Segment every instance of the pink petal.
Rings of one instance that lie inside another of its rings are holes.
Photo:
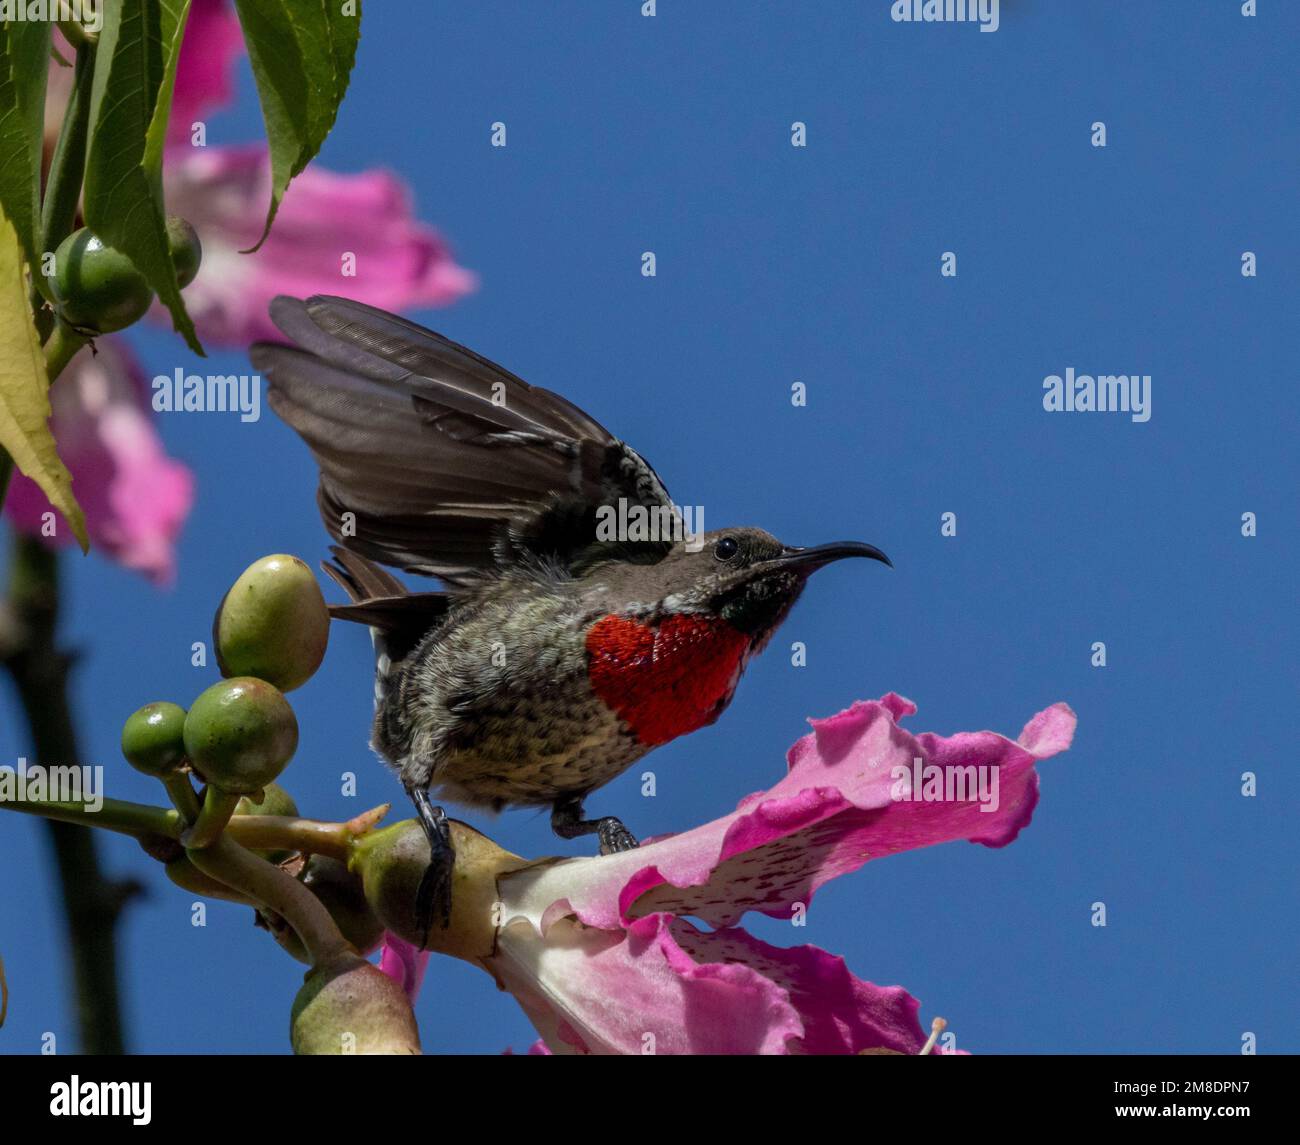
[[[419,993],[430,956],[428,951],[422,950],[391,932],[385,932],[384,944],[379,965],[381,971],[400,984],[411,1002],[415,1001]]]
[[[501,929],[491,968],[501,984],[515,996],[554,1054],[757,1054],[786,1052],[787,1041],[802,1034],[802,1022],[783,989],[747,965],[695,960],[678,942],[674,931],[694,929],[661,914],[634,921],[626,932],[589,929],[572,918],[556,920],[543,934],[527,919],[515,919]]]
[[[168,124],[168,141],[189,143],[194,123],[232,102],[235,88],[235,63],[244,50],[242,31],[233,8],[226,0],[192,0],[181,49]],[[47,75],[44,134],[47,152],[52,149],[62,123],[72,85],[73,69],[51,60]],[[57,26],[53,31],[53,44],[64,59],[72,61],[76,54]]]
[[[192,0],[181,49],[168,127],[169,139],[189,141],[194,123],[213,111],[230,103],[234,93],[234,66],[244,47],[242,31],[234,10],[225,0]]]
[[[790,1051],[808,1054],[855,1054],[865,1049],[887,1048],[903,1054],[917,1054],[927,1040],[918,1021],[919,1002],[902,987],[881,987],[853,976],[842,958],[810,945],[784,949],[766,944],[741,929],[732,928],[702,932],[679,919],[672,928],[679,946],[696,962],[743,963],[782,989],[801,1017],[804,1033],[790,1045]]]
[[[704,932],[684,920],[657,913],[634,921],[624,933],[586,927],[571,917],[553,920],[544,930],[518,915],[501,931],[491,968],[500,983],[516,997],[554,1054],[853,1054],[865,1049],[884,1048],[915,1055],[927,1040],[918,1021],[919,1003],[902,987],[880,987],[852,976],[842,960],[810,945],[786,950],[763,943],[739,928]]]
[[[143,376],[122,341],[103,337],[97,340],[98,355],[83,349],[51,388],[51,425],[60,455],[73,477],[73,491],[83,509],[92,544],[125,567],[141,572],[159,584],[174,579],[174,542],[189,511],[193,496],[193,476],[187,467],[166,456],[154,427]],[[55,512],[34,482],[15,472],[5,503],[5,511],[15,528],[42,537],[44,514]],[[74,539],[70,526],[56,513],[54,537],[44,538],[52,545],[68,544]]]
[[[255,339],[280,337],[266,313],[270,300],[278,294],[336,293],[391,310],[450,304],[476,286],[474,276],[456,264],[441,237],[412,217],[408,193],[402,181],[382,170],[344,176],[313,165],[296,178],[285,197],[269,238],[255,254],[242,254],[261,234],[269,196],[269,158],[263,145],[195,150],[179,147],[168,150],[165,175],[168,209],[187,218],[197,230],[204,250],[199,276],[185,291],[186,304],[204,341],[244,346]]]
[[[730,926],[749,909],[788,918],[794,903],[809,903],[818,887],[874,858],[961,838],[995,847],[1010,843],[1030,818],[1039,793],[1035,762],[1068,747],[1075,724],[1075,714],[1064,704],[1055,705],[1031,719],[1018,743],[991,732],[912,736],[896,722],[916,710],[910,702],[892,693],[877,701],[861,701],[830,719],[810,720],[814,730],[790,749],[787,775],[768,791],[749,796],[729,816],[619,855],[539,864],[504,877],[513,901],[541,925],[570,912],[591,926],[613,929],[653,911],[695,915],[714,926]],[[986,811],[975,797],[924,802],[900,797],[895,767],[911,776],[915,759],[938,768],[945,783],[956,778],[964,766],[982,767],[998,784],[998,806]]]

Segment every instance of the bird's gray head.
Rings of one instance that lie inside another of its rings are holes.
[[[742,526],[719,530],[678,541],[662,559],[655,564],[605,566],[600,575],[613,594],[643,602],[647,609],[662,612],[709,612],[726,620],[734,627],[761,642],[772,633],[795,603],[813,572],[833,562],[850,557],[864,557],[891,564],[883,552],[871,545],[856,541],[838,542],[807,548],[787,546],[763,529]]]

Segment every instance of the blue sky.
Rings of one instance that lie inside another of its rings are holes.
[[[892,23],[887,0],[803,4],[660,1],[652,19],[632,0],[573,3],[396,4],[370,4],[351,91],[320,161],[338,170],[394,169],[482,286],[461,304],[414,316],[583,406],[653,460],[679,502],[705,505],[706,524],[759,523],[792,544],[859,536],[887,550],[895,570],[853,562],[822,572],[718,724],[654,753],[658,797],[641,798],[634,770],[590,800],[644,835],[678,830],[721,814],[778,777],[806,719],[894,689],[919,704],[914,730],[994,729],[1013,736],[1036,710],[1065,699],[1080,716],[1074,749],[1042,765],[1042,799],[1030,828],[1003,851],[960,842],[874,862],[819,894],[804,930],[761,918],[750,929],[776,945],[810,942],[843,955],[858,976],[907,988],[973,1052],[1237,1052],[1248,1030],[1264,1052],[1300,1051],[1296,1020],[1296,635],[1296,384],[1298,81],[1293,61],[1300,8],[1264,1],[1251,19],[1232,1],[1073,4],[1003,0],[1000,29]],[[118,759],[122,719],[149,699],[189,700],[218,676],[189,662],[224,588],[256,556],[286,550],[314,562],[325,551],[308,452],[269,412],[255,425],[214,414],[164,417],[161,433],[198,475],[198,501],[179,548],[179,587],[164,594],[97,557],[69,559],[67,641],[85,650],[74,688],[88,762],[107,766],[111,794],[151,801],[158,793]],[[107,866],[148,882],[121,935],[129,1038],[135,1051],[282,1052],[300,970],[233,906],[210,905],[207,928],[190,927],[189,901],[130,840],[104,838]],[[337,819],[400,794],[366,747],[372,683],[365,631],[337,630],[321,673],[294,696],[303,740],[285,781],[307,813]],[[44,839],[35,821],[0,816],[0,943],[13,995],[0,1052],[33,1052],[45,1030],[75,1046]],[[444,959],[434,962],[418,1009],[426,1051],[498,1052],[533,1040],[523,1013],[480,970]],[[1042,379],[1072,367],[1079,373],[1151,375],[1152,417],[1043,411]],[[554,841],[540,813],[469,818],[520,854],[581,853],[589,844]],[[209,124],[210,144],[256,139],[261,126],[246,72],[239,106]],[[135,337],[150,376],[197,363],[169,333]],[[0,701],[0,763],[29,751],[9,692]],[[495,120],[508,124],[508,147],[488,146]],[[359,775],[357,798],[340,795],[341,772]],[[791,407],[791,382],[807,383],[807,407]],[[807,667],[790,666],[793,640],[807,643]],[[1242,772],[1258,774],[1257,797],[1240,795]],[[793,121],[807,123],[807,147],[790,146]],[[940,276],[942,252],[956,252],[957,277]],[[1245,250],[1257,252],[1258,277],[1239,273]],[[242,355],[219,354],[219,372],[244,368]],[[1093,642],[1106,642],[1108,666],[1090,666]],[[1107,147],[1090,145],[1093,121],[1106,123]],[[640,275],[645,250],[657,253],[657,277]],[[957,537],[939,535],[944,512],[957,514]],[[1257,514],[1258,536],[1241,536],[1242,513]],[[1094,901],[1107,904],[1105,929],[1090,924]]]

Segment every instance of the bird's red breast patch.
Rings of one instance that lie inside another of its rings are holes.
[[[749,638],[718,617],[679,613],[653,625],[623,616],[607,615],[592,625],[586,636],[590,682],[598,697],[627,723],[640,743],[650,746],[661,744],[713,721],[721,705],[731,697]]]

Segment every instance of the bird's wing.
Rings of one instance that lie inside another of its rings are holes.
[[[616,553],[597,541],[597,511],[612,512],[619,503],[671,511],[671,500],[656,473],[638,454],[561,396],[529,384],[471,351],[405,319],[350,300],[320,295],[304,301],[282,296],[271,302],[271,318],[293,345],[258,343],[250,350],[254,365],[269,381],[269,404],[307,442],[320,467],[318,502],[326,528],[347,549],[392,566],[456,582],[529,555],[573,569],[609,555],[654,562],[667,551],[667,543],[618,544]]]

